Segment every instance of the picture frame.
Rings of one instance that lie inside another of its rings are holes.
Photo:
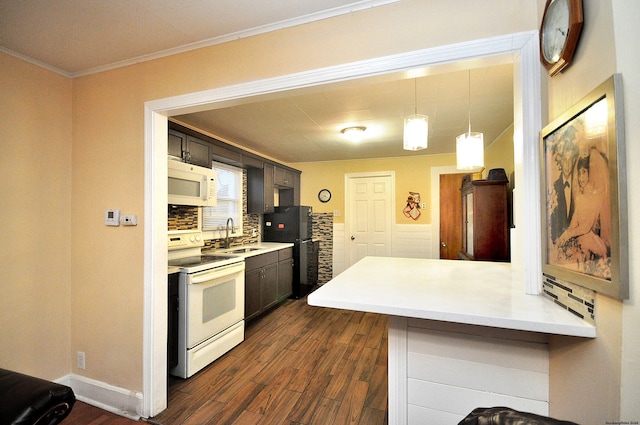
[[[542,228],[542,270],[545,279],[559,280],[575,284],[618,299],[627,299],[629,294],[627,206],[624,121],[622,87],[622,75],[614,74],[563,114],[542,129],[540,136]]]

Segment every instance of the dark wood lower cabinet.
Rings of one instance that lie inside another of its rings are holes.
[[[293,275],[292,250],[288,248],[283,250],[274,251],[245,258],[245,321],[250,321],[279,303],[291,295]]]
[[[278,251],[278,285],[277,292],[278,302],[282,301],[292,295],[293,289],[293,248],[287,248]]]

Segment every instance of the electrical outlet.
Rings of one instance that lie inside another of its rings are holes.
[[[78,351],[77,354],[77,367],[80,369],[84,370],[86,366],[85,361],[85,352]]]

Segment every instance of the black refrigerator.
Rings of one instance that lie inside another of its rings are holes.
[[[317,283],[318,277],[318,242],[314,242],[312,238],[312,206],[289,206],[287,207],[275,207],[274,213],[268,213],[263,215],[263,241],[272,242],[289,242],[294,244],[293,251],[294,266],[293,273],[293,298],[300,298],[307,295]]]

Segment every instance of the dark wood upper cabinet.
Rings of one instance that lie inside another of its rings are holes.
[[[168,138],[168,155],[180,158],[184,161],[196,165],[203,166],[209,168],[211,167],[211,145],[207,142],[193,136],[173,129],[169,129]]]
[[[247,209],[248,213],[268,213],[274,211],[274,175],[274,165],[267,163],[263,163],[261,168],[251,168],[247,169]]]
[[[274,191],[278,190],[279,205],[284,206],[300,205],[300,171],[272,161],[238,147],[201,134],[191,129],[169,121],[168,144],[168,154],[180,158],[186,162],[210,168],[213,161],[247,169],[247,188],[248,194],[247,209],[249,213],[266,213],[274,211],[275,201]]]

